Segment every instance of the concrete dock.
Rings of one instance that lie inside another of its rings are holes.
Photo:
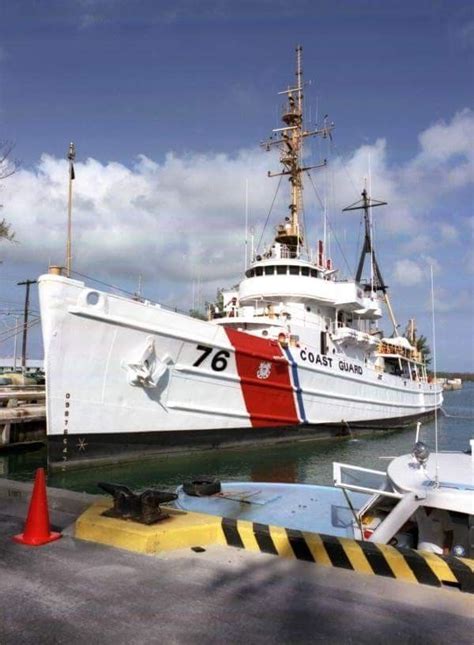
[[[197,553],[188,548],[153,556],[142,555],[72,538],[68,528],[90,502],[91,496],[62,491],[49,490],[51,521],[55,529],[66,529],[66,535],[60,541],[34,548],[15,544],[10,537],[22,531],[26,514],[30,485],[0,481],[0,603],[1,608],[0,641],[3,645],[22,643],[210,643],[375,643],[454,643],[458,645],[471,642],[474,608],[473,596],[454,589],[437,589],[374,576],[364,576],[356,573],[234,548],[214,546]]]

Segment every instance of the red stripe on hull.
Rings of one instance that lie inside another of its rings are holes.
[[[279,344],[275,341],[264,339],[227,328],[225,330],[230,341],[235,350],[235,355],[237,371],[241,381],[242,391],[246,407],[253,427],[291,425],[300,423],[297,412],[290,374],[290,367]]]

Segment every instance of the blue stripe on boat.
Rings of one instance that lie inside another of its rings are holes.
[[[290,351],[288,347],[284,347],[283,349],[288,359],[291,366],[292,377],[293,383],[296,393],[296,395],[299,411],[300,420],[304,423],[308,423],[305,412],[302,394],[302,390],[300,385],[298,373],[297,368],[298,368],[297,364],[294,360]]]

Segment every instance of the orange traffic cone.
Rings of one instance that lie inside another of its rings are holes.
[[[44,468],[39,468],[36,472],[32,496],[30,502],[25,528],[23,533],[13,537],[14,541],[25,545],[36,546],[42,545],[58,539],[62,536],[60,533],[50,531],[45,477]]]

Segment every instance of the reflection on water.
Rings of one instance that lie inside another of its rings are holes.
[[[137,489],[151,486],[172,489],[185,480],[206,476],[235,481],[243,480],[277,482],[302,482],[332,485],[332,462],[336,461],[385,470],[388,463],[388,458],[410,451],[414,441],[414,428],[402,431],[376,432],[358,439],[339,439],[310,441],[294,444],[247,449],[212,451],[175,456],[163,456],[147,461],[67,472],[50,473],[49,485],[83,491],[98,492],[96,485],[99,480],[121,483]],[[444,408],[450,416],[439,415],[439,446],[441,450],[465,450],[472,435],[474,408],[474,383],[467,383],[463,390],[446,392]],[[36,468],[45,465],[45,448],[33,451],[12,453],[0,458],[0,476],[31,481]],[[421,438],[434,450],[434,421],[422,426]]]

